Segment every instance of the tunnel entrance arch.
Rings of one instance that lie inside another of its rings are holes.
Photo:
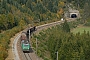
[[[71,10],[73,9],[69,10],[69,15],[70,13],[69,17],[72,18],[80,18],[80,14],[78,10]]]

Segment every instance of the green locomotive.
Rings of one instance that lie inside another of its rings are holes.
[[[28,40],[22,40],[21,43],[22,51],[25,52],[30,52],[30,44]]]

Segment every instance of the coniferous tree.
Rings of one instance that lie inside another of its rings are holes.
[[[70,32],[70,28],[66,20],[64,21],[66,22],[64,22],[62,27],[65,32]]]

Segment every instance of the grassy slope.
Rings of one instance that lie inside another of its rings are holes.
[[[78,27],[72,30],[73,33],[79,33],[77,32],[83,33],[85,29],[86,33],[88,30],[90,33],[90,27],[80,26],[82,27]]]

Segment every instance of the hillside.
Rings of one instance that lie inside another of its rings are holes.
[[[64,4],[58,3],[62,1],[55,0],[55,1],[42,0],[44,1],[38,0],[1,0],[0,3],[0,31],[12,28],[15,26],[17,26],[21,24],[22,23],[18,23],[23,20],[26,24],[28,24],[36,21],[40,21],[41,22],[42,21],[56,19],[57,17],[57,13],[58,15],[57,11],[59,11],[59,10],[61,11],[60,15],[58,17],[59,19],[60,17],[61,16],[63,12],[61,10],[62,10],[64,10],[62,8],[65,4],[64,3],[63,1],[62,3]],[[62,4],[60,5],[58,4]],[[59,6],[63,6],[61,7]]]
[[[86,0],[83,0],[85,1],[81,0],[79,1],[75,0],[71,1],[73,0],[48,0],[50,1],[46,0],[0,0],[0,32],[3,30],[11,29],[12,28],[21,24],[19,22],[23,20],[26,24],[33,23],[31,22],[39,21],[39,22],[48,20],[57,19],[61,19],[59,18],[63,17],[64,12],[67,10],[68,10],[68,6],[72,7],[70,8],[78,9],[80,12],[82,16],[82,19],[88,19],[88,17],[90,14],[89,15],[90,10],[89,12],[90,6],[89,8],[90,4],[88,2],[90,1]],[[85,13],[85,17],[84,15]]]
[[[22,30],[27,27],[28,24],[34,25],[38,23],[39,24],[41,23],[39,22],[54,20],[60,20],[63,16],[64,18],[64,12],[68,10],[68,4],[71,8],[75,9],[78,9],[80,11],[81,17],[81,18],[77,20],[80,21],[80,22],[85,24],[86,26],[90,26],[90,17],[89,19],[90,13],[90,6],[89,2],[90,2],[89,0],[78,0],[80,1],[76,0],[71,1],[73,0],[0,0],[0,59],[2,60],[6,60],[4,59],[8,56],[7,52],[9,48],[10,38],[16,34],[18,32]]]
[[[38,35],[34,35],[34,37],[32,39],[32,44],[36,51],[36,47],[35,43],[36,45],[36,40],[35,40],[37,37],[38,48],[37,46],[38,51],[37,52],[38,56],[42,57],[44,60],[56,60],[57,58],[57,53],[55,52],[58,52],[58,60],[90,60],[89,55],[90,57],[90,43],[89,45],[90,39],[90,32],[88,31],[89,32],[83,31],[80,35],[81,29],[80,31],[80,32],[79,32],[75,34],[72,34],[74,33],[68,31],[67,29],[67,31],[63,29],[65,26],[58,25],[58,26],[50,28],[49,28],[46,30],[41,31]],[[75,22],[71,22],[74,23],[75,25]]]

